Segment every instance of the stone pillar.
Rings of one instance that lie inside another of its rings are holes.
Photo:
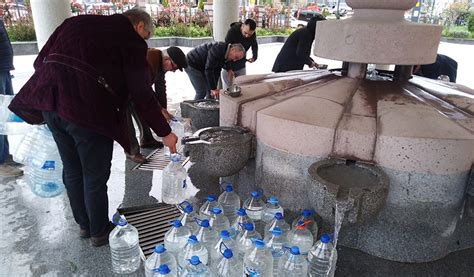
[[[239,17],[239,0],[213,0],[213,36],[215,41],[224,41],[227,32],[229,28],[231,23],[238,21]]]
[[[59,25],[67,18],[71,17],[71,13],[70,2],[67,0],[30,0],[32,10],[32,14],[36,33],[38,49],[40,50],[44,45],[50,36]]]

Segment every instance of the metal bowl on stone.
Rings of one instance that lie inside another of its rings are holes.
[[[248,129],[240,127],[210,127],[198,131],[191,136],[183,138],[182,142],[184,145],[184,154],[190,157],[191,162],[195,163],[199,163],[202,167],[206,168],[206,174],[220,177],[233,175],[240,171],[251,157],[253,152],[253,135]]]
[[[180,103],[182,117],[191,119],[193,131],[196,132],[197,130],[209,127],[219,126],[219,101],[212,99],[204,99],[202,100],[190,100],[184,101]]]
[[[236,85],[231,85],[231,86],[227,88],[224,92],[225,94],[230,96],[233,97],[237,97],[241,95],[241,87]]]

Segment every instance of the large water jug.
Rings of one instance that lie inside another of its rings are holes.
[[[247,214],[253,221],[255,225],[255,229],[260,233],[263,233],[264,225],[263,220],[262,222],[263,211],[265,204],[262,198],[263,196],[263,192],[261,191],[252,191],[250,197],[244,203],[243,207],[245,208]]]
[[[222,247],[228,248],[231,249],[235,249],[236,243],[236,241],[230,236],[230,232],[227,230],[222,230],[220,233],[220,237],[218,241],[209,249],[210,253],[211,260],[211,264],[215,264],[215,262],[218,262],[222,257]]]
[[[206,248],[210,250],[212,248],[219,238],[219,233],[210,226],[209,220],[206,219],[200,220],[196,217],[196,222],[199,227],[196,233],[197,238]]]
[[[17,147],[13,157],[16,162],[29,166],[31,165],[31,160],[36,154],[38,146],[38,142],[40,142],[42,138],[40,133],[45,126],[32,126],[30,131],[24,135]]]
[[[223,277],[231,277],[242,276],[243,272],[242,271],[242,261],[238,260],[233,254],[233,251],[228,247],[223,244],[221,244],[220,258],[215,261],[211,267],[212,271],[218,276]]]
[[[237,216],[236,213],[237,210],[240,209],[240,197],[234,192],[233,187],[230,183],[225,183],[221,185],[225,186],[224,187],[224,191],[220,196],[219,194],[218,201],[221,206],[222,206],[223,210],[223,214],[228,218],[229,222],[233,222]]]
[[[170,120],[169,125],[171,127],[172,131],[178,138],[176,145],[177,152],[179,153],[182,146],[181,144],[181,140],[184,135],[184,125],[175,117],[174,117]],[[165,156],[169,156],[171,155],[170,150],[169,148],[165,146],[164,149],[164,154]]]
[[[333,244],[331,243],[331,239],[329,235],[323,234],[320,239],[311,249],[308,254],[308,264],[309,262],[308,276],[315,277],[327,277],[325,276],[333,277],[335,272],[337,259],[337,250],[333,248]],[[332,254],[332,260],[330,259]]]
[[[285,237],[290,230],[290,226],[284,219],[282,213],[278,212],[275,215],[273,220],[265,226],[265,231],[264,235],[265,239],[266,237],[271,235],[271,231],[276,227],[278,227],[282,232]]]
[[[184,277],[206,277],[213,276],[210,271],[208,267],[203,263],[201,261],[199,257],[200,256],[192,256],[191,258],[187,260],[187,263],[183,270],[182,274],[179,276]]]
[[[257,232],[255,231],[254,226],[252,223],[245,223],[241,225],[243,227],[243,231],[237,236],[236,241],[236,246],[237,256],[239,260],[243,259],[245,254],[249,252],[253,247],[253,241],[257,239],[261,239],[261,235]]]
[[[125,274],[135,272],[140,266],[141,261],[140,257],[139,238],[137,229],[126,221],[123,217],[120,217],[116,227],[109,233],[109,244],[111,252],[112,266],[113,271],[118,274]]]
[[[193,256],[197,256],[203,264],[208,264],[209,256],[207,248],[201,243],[200,243],[195,235],[191,235],[188,239],[187,243],[184,248],[185,249],[182,249],[178,255],[178,265],[182,267],[183,269],[186,265],[188,260]]]
[[[38,135],[34,152],[30,159],[25,171],[29,185],[35,194],[42,197],[53,197],[61,194],[64,190],[64,185],[62,181],[62,173],[63,169],[61,160],[56,143],[53,138],[52,134],[46,126],[43,126],[38,129]]]
[[[164,244],[166,249],[176,258],[177,258],[178,253],[186,244],[188,238],[191,234],[191,231],[187,227],[183,226],[179,220],[175,220],[171,222],[172,227],[165,233],[164,240]]]
[[[297,223],[296,227],[289,231],[287,237],[288,245],[294,246],[298,247],[302,256],[306,257],[307,256],[309,251],[313,245],[313,236],[311,232],[307,229],[305,223],[301,221]]]
[[[266,246],[269,248],[273,258],[273,269],[274,275],[276,275],[278,271],[278,264],[285,251],[285,246],[287,243],[287,239],[283,232],[279,227],[276,227],[271,230],[270,236],[266,237],[264,241]]]
[[[308,209],[303,209],[301,212],[300,216],[295,219],[292,223],[292,228],[295,228],[298,222],[301,221],[305,223],[306,227],[313,235],[313,240],[317,242],[318,232],[318,225],[314,217],[314,213],[312,210]]]
[[[271,197],[267,199],[267,202],[264,208],[262,218],[263,222],[266,224],[270,223],[275,217],[275,214],[278,213],[284,214],[283,208],[279,205],[279,201],[277,197],[275,196],[271,196]]]
[[[181,221],[182,225],[188,227],[191,231],[192,234],[195,234],[199,227],[196,222],[195,220],[196,216],[196,214],[192,205],[188,201],[184,201],[178,205],[178,209],[182,212],[182,214],[179,219]]]
[[[170,204],[179,204],[185,197],[186,183],[187,173],[186,171],[180,162],[181,156],[178,154],[172,154],[171,157],[171,161],[164,169],[162,175],[162,198],[163,202]]]
[[[308,264],[306,260],[300,254],[299,248],[296,246],[292,246],[286,253],[279,261],[278,268],[278,276],[276,273],[275,276],[284,277],[299,277],[307,275]]]
[[[177,276],[177,263],[175,258],[172,254],[167,251],[163,244],[156,246],[153,253],[146,259],[145,266],[145,277],[155,277],[165,275],[164,272],[169,271],[166,276]],[[161,265],[166,265],[167,269],[161,267]]]
[[[199,214],[202,220],[203,219],[210,219],[211,215],[211,212],[212,208],[216,207],[221,209],[222,210],[223,210],[222,206],[216,201],[216,196],[214,195],[208,195],[208,196],[205,203],[200,207]]]
[[[211,211],[211,216],[209,222],[212,228],[218,232],[219,233],[223,230],[229,230],[230,226],[229,220],[224,216],[221,209],[217,207],[213,207]]]
[[[240,208],[236,213],[237,216],[235,220],[231,223],[230,230],[229,230],[231,234],[232,238],[236,238],[238,234],[244,230],[242,226],[245,226],[242,224],[248,223],[252,223],[250,224],[254,225],[254,223],[247,214],[244,208]]]
[[[273,258],[271,253],[269,249],[265,247],[265,243],[260,239],[254,240],[254,245],[253,249],[244,256],[244,272],[245,276],[254,276],[269,277],[273,277]]]
[[[162,277],[176,277],[178,276],[175,270],[174,273],[167,264],[162,264],[153,270],[153,275],[147,275],[145,276]]]

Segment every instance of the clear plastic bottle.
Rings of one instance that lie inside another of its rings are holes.
[[[314,218],[314,213],[312,210],[308,209],[303,209],[299,217],[295,219],[292,223],[292,229],[296,227],[296,226],[299,221],[303,221],[305,223],[306,227],[313,235],[313,240],[316,241],[318,236],[318,225]]]
[[[196,214],[192,205],[187,201],[182,201],[178,206],[179,210],[183,213],[179,219],[181,221],[182,225],[188,227],[191,231],[192,234],[195,234],[199,227],[196,222],[195,220],[196,216]]]
[[[273,220],[265,226],[265,231],[264,235],[265,239],[266,237],[271,235],[271,231],[276,227],[279,227],[285,237],[290,230],[290,225],[284,220],[283,215],[279,212],[278,211],[275,215]]]
[[[230,226],[229,220],[223,214],[221,209],[217,207],[215,207],[211,209],[211,216],[209,222],[212,228],[219,233],[224,230],[229,230]]]
[[[333,277],[335,272],[335,267],[337,260],[337,251],[333,247],[330,236],[326,234],[322,234],[320,239],[311,249],[308,254],[308,264],[309,262],[308,276],[315,277],[327,277],[325,276]],[[331,262],[331,254],[334,250],[333,256],[333,260]]]
[[[210,250],[219,239],[219,233],[215,231],[217,230],[212,229],[210,223],[209,225],[209,220],[205,219],[201,220],[197,218],[196,217],[196,222],[199,227],[197,231],[196,232],[196,237],[206,248]]]
[[[231,237],[235,239],[240,232],[244,231],[244,230],[242,226],[246,223],[250,223],[254,226],[254,223],[247,214],[244,208],[240,208],[236,213],[237,216],[235,220],[231,223],[230,230]]]
[[[270,223],[274,218],[276,213],[280,212],[283,216],[284,215],[284,211],[282,207],[279,205],[279,201],[277,197],[273,196],[269,197],[271,198],[268,198],[267,202],[264,208],[262,218],[263,222],[266,224]]]
[[[242,262],[235,257],[234,258],[233,252],[228,246],[227,248],[224,244],[220,244],[223,246],[219,248],[223,251],[219,253],[220,258],[216,260],[211,267],[213,272],[220,277],[231,277],[242,276]]]
[[[213,247],[209,249],[210,253],[211,260],[211,264],[214,264],[219,261],[222,257],[222,245],[226,248],[235,249],[236,243],[236,242],[230,235],[229,231],[227,230],[222,230],[220,233],[220,237],[218,241],[215,243]]]
[[[262,222],[263,211],[265,204],[262,198],[264,196],[263,195],[262,191],[255,191],[251,192],[251,197],[247,199],[244,203],[243,207],[245,208],[247,214],[253,221],[255,225],[255,229],[260,233],[263,233],[264,225],[263,220]]]
[[[254,246],[251,251],[244,255],[244,272],[245,276],[273,277],[273,258],[271,253],[269,249],[265,247],[265,243],[260,239],[254,240]]]
[[[237,236],[236,241],[236,246],[237,256],[239,260],[243,259],[245,254],[253,248],[253,240],[260,239],[261,239],[261,235],[257,232],[255,231],[254,226],[252,223],[245,223],[240,226],[243,227],[243,231]]]
[[[306,228],[306,224],[302,221],[299,221],[296,226],[291,230],[288,233],[287,237],[288,245],[295,246],[299,248],[301,255],[305,257],[305,259],[309,251],[313,245],[313,236],[311,232]]]
[[[109,244],[111,252],[112,266],[113,271],[118,274],[123,274],[135,272],[140,266],[141,261],[140,257],[139,238],[137,229],[126,221],[123,217],[120,217],[116,227],[109,233]]]
[[[171,204],[179,204],[185,197],[186,183],[187,173],[186,171],[180,162],[181,156],[178,154],[173,154],[171,157],[171,161],[164,169],[162,175],[162,199],[164,203]]]
[[[237,210],[240,209],[240,197],[234,192],[233,187],[231,184],[225,183],[223,184],[224,188],[224,192],[218,196],[218,202],[223,208],[223,213],[229,220],[229,222],[233,222],[237,216],[236,213]]]
[[[300,254],[299,248],[296,246],[292,246],[283,257],[279,260],[278,269],[278,275],[274,275],[281,277],[297,277],[306,276],[307,274],[308,263]]]
[[[185,245],[189,236],[191,235],[191,231],[187,227],[183,226],[179,220],[175,220],[171,222],[172,227],[168,230],[164,237],[164,244],[166,249],[176,258],[179,252]]]
[[[198,256],[192,256],[187,261],[187,263],[183,270],[182,274],[179,276],[184,277],[205,277],[212,276],[208,267],[204,264],[203,264]]]
[[[153,253],[146,259],[145,264],[145,277],[155,277],[163,275],[165,271],[169,271],[167,276],[177,276],[177,263],[175,258],[172,254],[167,251],[163,244],[161,244],[156,246]],[[166,265],[167,270],[161,267],[161,265]]]
[[[276,275],[278,271],[278,263],[280,259],[283,255],[285,251],[285,245],[287,244],[287,240],[286,235],[284,235],[282,230],[278,227],[276,227],[271,230],[270,236],[266,237],[264,241],[266,246],[269,248],[273,258],[273,271],[274,275]]]
[[[41,141],[41,134],[43,126],[33,126],[30,132],[26,133],[20,142],[13,156],[13,157],[16,162],[24,164],[26,166],[30,166],[33,158],[37,154],[38,142]]]
[[[206,202],[200,207],[199,214],[202,220],[203,219],[210,219],[211,215],[211,212],[212,208],[217,207],[223,210],[222,206],[215,200],[217,199],[215,195],[208,195]]]
[[[181,140],[184,135],[184,128],[183,124],[176,118],[174,117],[170,120],[169,124],[173,133],[178,137],[178,142],[177,140],[176,147],[178,152],[178,154],[181,147]],[[168,147],[164,147],[164,154],[165,156],[169,156],[171,155],[170,150]]]
[[[200,242],[198,240],[196,236],[194,235],[189,236],[189,237],[187,242],[183,249],[182,249],[178,255],[178,265],[183,268],[186,266],[188,260],[193,256],[198,256],[200,261],[204,264],[206,265],[208,264],[209,256],[207,248]]]
[[[162,277],[162,276],[169,277],[176,277],[178,276],[175,269],[173,272],[167,264],[161,264],[161,265],[153,270],[153,275],[147,275],[145,276]]]

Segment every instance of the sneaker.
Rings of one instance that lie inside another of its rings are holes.
[[[23,175],[24,174],[23,170],[17,168],[5,163],[4,163],[0,165],[0,177],[18,177]]]

